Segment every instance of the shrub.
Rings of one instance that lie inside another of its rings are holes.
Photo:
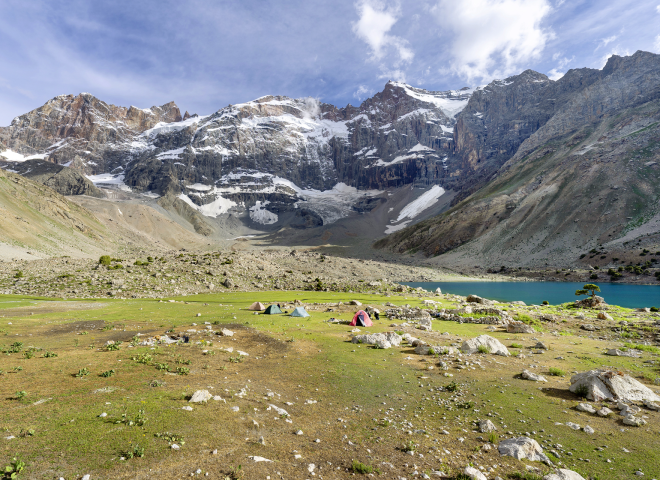
[[[108,347],[106,347],[108,351],[118,351],[122,342],[116,341],[113,343],[106,346]]]
[[[587,385],[581,384],[576,389],[575,394],[579,396],[581,398],[586,398],[589,392],[589,389]]]
[[[113,369],[109,370],[108,370],[101,373],[100,376],[106,378],[110,377],[115,374],[115,370]]]
[[[650,309],[651,312],[657,312],[659,311],[658,307],[652,306]]]
[[[22,271],[19,270],[14,276],[14,278],[20,279],[18,278],[23,278],[24,275]]]
[[[453,392],[458,390],[459,388],[459,386],[454,380],[447,385],[445,386],[445,390],[449,392]]]
[[[111,265],[111,257],[107,255],[104,255],[99,258],[99,264],[102,265],[107,266]]]
[[[17,391],[15,394],[15,398],[20,400],[20,399],[24,398],[27,394],[26,391]]]
[[[371,474],[374,470],[372,466],[364,464],[356,460],[353,460],[352,465],[352,469],[354,473],[365,474]]]
[[[57,355],[59,354],[50,351],[46,351],[43,355],[44,358],[51,358],[59,356]]]
[[[589,278],[593,280],[598,279],[598,275],[596,273],[592,273]]]
[[[80,378],[89,375],[90,371],[85,367],[80,369],[79,370],[77,374],[75,374],[75,377]]]
[[[13,458],[12,462],[6,466],[2,472],[4,479],[16,479],[20,473],[24,470],[26,464],[22,461],[16,459],[18,458]]]
[[[549,302],[546,300],[545,299],[542,303],[542,305],[549,305]]]
[[[412,440],[408,440],[407,442],[403,444],[402,450],[405,452],[414,452],[416,447],[416,446]]]
[[[143,354],[138,354],[131,357],[131,360],[135,361],[139,363],[147,365],[151,363],[153,359],[152,355],[149,353],[141,353]]]
[[[182,367],[177,367],[176,372],[179,375],[188,375],[190,370],[188,369],[190,368]]]
[[[511,346],[511,348],[523,348],[523,345],[518,343],[512,343]]]
[[[135,445],[132,450],[131,448],[123,454],[124,458],[131,459],[135,457],[144,457],[144,448],[139,445]]]
[[[497,444],[498,442],[498,435],[494,432],[490,432],[489,435],[488,439],[491,444]]]
[[[550,367],[549,370],[549,374],[553,376],[564,376],[565,374],[566,373],[562,370],[558,368],[554,367]]]

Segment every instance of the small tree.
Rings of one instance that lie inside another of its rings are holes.
[[[583,289],[579,289],[574,293],[578,296],[585,295],[592,295],[590,296],[595,299],[596,293],[601,291],[599,287],[597,285],[593,284],[584,284]]]
[[[99,258],[99,264],[108,266],[111,265],[111,257],[107,255],[104,255]]]

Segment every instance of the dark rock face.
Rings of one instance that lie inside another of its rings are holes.
[[[99,198],[105,198],[103,192],[94,186],[94,184],[76,170],[47,162],[42,160],[28,160],[23,162],[0,162],[0,168],[4,168],[20,174],[25,177],[50,187],[62,195],[86,195]]]

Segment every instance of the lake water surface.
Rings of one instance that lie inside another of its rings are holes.
[[[534,304],[540,304],[545,300],[554,305],[573,301],[583,297],[575,297],[575,291],[582,288],[585,283],[563,282],[404,282],[404,284],[414,288],[420,287],[432,292],[439,287],[443,293],[450,293],[465,296],[473,294],[486,298],[501,301],[522,301],[529,305]],[[610,283],[598,284],[601,289],[600,294],[608,304],[621,306],[629,308],[638,308],[655,306],[660,307],[660,285],[634,285]]]

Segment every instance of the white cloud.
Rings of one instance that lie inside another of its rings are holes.
[[[660,54],[660,35],[657,35],[655,39],[654,46],[655,52]],[[660,9],[660,6],[659,7]]]
[[[656,8],[657,13],[659,13],[660,15],[660,6],[659,4]]]
[[[357,98],[359,100],[358,101],[362,102],[362,100],[367,98],[371,96],[372,92],[372,91],[368,86],[364,85],[360,85],[357,90],[353,93],[353,97]]]
[[[451,53],[453,58],[452,67],[455,72],[469,81],[504,77],[517,72],[529,62],[539,57],[549,39],[555,37],[551,31],[542,27],[541,22],[552,10],[548,0],[464,0],[459,2],[454,0],[441,0],[430,10],[442,27],[454,32],[454,41],[451,47]]]
[[[614,35],[609,37],[601,39],[601,40],[597,48],[597,49],[601,47],[605,47],[610,43],[616,40],[619,37],[616,35]]]
[[[551,69],[548,73],[548,77],[552,80],[558,80],[564,76],[565,72],[561,72],[557,70],[559,69],[554,68],[556,69]]]
[[[407,40],[397,36],[391,35],[388,33],[396,23],[400,16],[400,9],[398,5],[394,6],[387,6],[378,0],[361,0],[354,5],[359,15],[359,20],[353,23],[353,30],[354,34],[367,43],[372,51],[373,58],[380,61],[387,53],[389,49],[393,49],[396,53],[402,62],[410,62],[414,57],[414,53],[408,46]]]
[[[384,79],[391,80],[404,83],[407,83],[406,78],[406,73],[399,69],[390,70],[385,68],[382,65],[381,67],[382,74],[377,77],[380,79]]]

